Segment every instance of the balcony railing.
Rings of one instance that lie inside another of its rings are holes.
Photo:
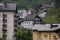
[[[4,12],[3,17],[4,18],[8,17],[7,16]]]
[[[7,28],[3,28],[2,30],[6,32],[7,32]]]
[[[16,25],[13,26],[16,27],[17,27],[17,23]]]
[[[17,20],[17,18],[14,18],[14,20]]]
[[[6,40],[7,35],[5,34],[3,34],[3,40]]]
[[[6,28],[7,26],[7,24],[3,23],[3,28]]]
[[[17,32],[17,28],[15,26],[14,31]]]
[[[3,19],[3,23],[6,23],[7,21],[7,19]]]

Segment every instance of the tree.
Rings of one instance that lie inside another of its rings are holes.
[[[29,29],[28,31],[23,28],[19,27],[17,29],[17,40],[32,40],[32,34]]]
[[[2,40],[2,38],[0,38],[0,40]]]

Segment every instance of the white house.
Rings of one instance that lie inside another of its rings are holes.
[[[29,10],[18,10],[19,17],[22,18],[23,18],[29,14],[31,14],[31,11]]]

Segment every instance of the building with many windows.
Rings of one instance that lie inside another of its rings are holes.
[[[14,3],[0,3],[0,38],[2,38],[4,40],[16,40],[16,36],[17,28],[16,30],[17,24],[17,15],[16,17],[17,11],[17,5]]]

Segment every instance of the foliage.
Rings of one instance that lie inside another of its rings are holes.
[[[60,23],[60,8],[48,8],[48,12],[46,17],[41,19],[43,19],[43,22],[48,23]]]
[[[18,8],[20,9],[24,9],[28,7],[28,8],[32,7],[30,8],[34,8],[38,5],[40,5],[40,3],[44,3],[45,2],[49,3],[53,0],[0,0],[0,2],[14,2],[18,4],[19,5]]]
[[[0,40],[2,40],[2,38],[0,38]]]
[[[18,29],[17,32],[17,40],[32,40],[32,34],[28,29],[28,31],[20,27],[16,28]]]

